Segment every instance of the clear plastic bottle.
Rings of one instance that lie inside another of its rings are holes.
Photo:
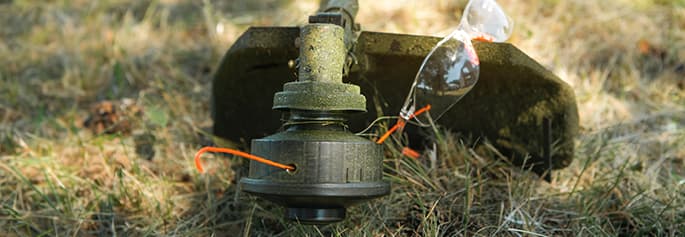
[[[476,39],[500,42],[508,40],[513,24],[497,3],[493,0],[471,0],[465,9],[459,26],[450,34],[441,40],[430,52],[424,60],[417,74],[414,82],[400,114],[403,120],[410,120],[418,105],[422,107],[431,104],[431,110],[426,114],[436,121],[474,87],[479,77],[479,59],[470,40]],[[420,124],[425,125],[425,118],[417,117],[416,119]]]

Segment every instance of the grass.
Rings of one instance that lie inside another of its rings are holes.
[[[197,174],[192,165],[192,155],[207,139],[202,130],[211,126],[209,107],[211,73],[225,51],[249,25],[299,25],[318,7],[315,1],[220,1],[158,0],[48,1],[0,0],[0,189],[0,236],[178,235],[183,236],[275,235],[280,236],[446,236],[461,235],[528,236],[685,236],[685,2],[678,0],[559,1],[555,0],[499,1],[517,23],[510,41],[572,85],[578,98],[582,132],[578,140],[576,158],[569,168],[554,172],[552,183],[543,182],[530,172],[514,168],[499,159],[499,152],[488,146],[470,147],[455,135],[445,132],[438,142],[439,156],[432,162],[401,158],[397,152],[387,158],[385,178],[394,184],[391,195],[350,209],[348,218],[342,223],[316,227],[284,221],[282,208],[237,191],[235,179],[245,172],[242,159],[208,159],[206,175]],[[365,30],[434,35],[444,35],[454,26],[466,1],[362,0],[358,20]],[[148,113],[136,119],[133,135],[94,135],[81,126],[92,103],[104,99],[131,98]],[[147,159],[136,149],[142,135],[154,136],[153,159]],[[388,150],[398,150],[391,143]]]

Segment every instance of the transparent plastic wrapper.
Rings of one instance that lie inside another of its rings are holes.
[[[426,126],[427,119],[437,120],[473,88],[479,77],[479,60],[471,41],[473,39],[488,41],[503,42],[509,38],[513,24],[511,20],[494,0],[471,0],[465,9],[460,23],[457,29],[441,40],[430,52],[424,60],[417,74],[400,114],[401,119],[410,120],[418,108],[430,105],[430,111],[423,116],[414,117],[420,125]]]

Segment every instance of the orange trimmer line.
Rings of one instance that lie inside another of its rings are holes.
[[[414,150],[408,147],[404,147],[402,150],[402,154],[414,159],[418,159],[421,155],[421,154]]]
[[[262,163],[290,171],[296,170],[294,166],[288,165],[283,164],[276,162],[257,156],[244,152],[232,149],[226,148],[212,147],[208,146],[202,148],[196,153],[195,158],[195,163],[196,167],[200,173],[204,173],[201,162],[201,155],[206,152],[216,152],[232,154],[256,161]]]
[[[395,125],[379,138],[376,143],[378,144],[382,144],[390,135],[398,129],[403,127],[407,124],[406,123],[403,119],[398,119]],[[408,120],[409,120],[431,109],[431,105],[429,104],[422,108],[416,111],[416,112],[409,116]]]
[[[382,144],[388,137],[398,129],[401,127],[403,127],[405,123],[403,120],[398,120],[396,124],[392,127],[378,139],[376,143],[378,144]]]

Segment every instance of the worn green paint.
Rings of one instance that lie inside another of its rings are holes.
[[[356,85],[342,83],[343,69],[347,53],[343,38],[345,34],[342,27],[330,24],[308,24],[302,28],[300,36],[300,46],[298,80],[284,84],[283,91],[274,94],[273,108],[281,110],[297,109],[302,110],[333,111],[366,111],[366,101],[364,96],[360,94],[360,88]]]
[[[299,73],[299,81],[310,81],[334,83],[342,83],[342,74],[344,62],[347,53],[345,49],[344,40],[344,29],[340,26],[329,24],[308,24],[302,28],[300,40]]]

